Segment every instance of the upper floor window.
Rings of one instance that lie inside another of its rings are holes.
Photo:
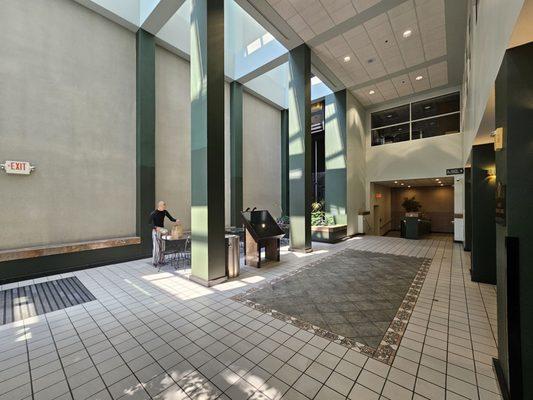
[[[372,146],[437,136],[454,133],[458,133],[460,129],[460,96],[458,92],[446,95],[437,97],[381,111],[375,112],[371,114],[371,128]]]

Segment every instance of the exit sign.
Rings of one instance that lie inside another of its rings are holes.
[[[2,164],[1,166],[7,174],[14,174],[29,175],[33,171],[35,167],[30,164],[29,162],[25,161],[13,161],[9,160]]]

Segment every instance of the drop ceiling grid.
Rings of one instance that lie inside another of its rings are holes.
[[[447,84],[447,63],[443,62],[402,74],[402,71],[446,54],[445,4],[443,0],[407,0],[397,6],[314,47],[314,51],[347,88],[360,86],[352,92],[364,105],[372,105],[426,90]],[[267,0],[276,12],[287,21],[303,40],[307,41],[380,2],[380,0]],[[407,40],[402,35],[408,28],[413,32]],[[363,88],[360,85],[371,80],[375,82]],[[421,80],[415,80],[418,75],[423,76]],[[349,62],[344,61],[345,57],[351,57]],[[370,90],[374,91],[374,95],[368,95]],[[387,75],[396,75],[387,79]]]
[[[414,1],[409,0],[396,7],[338,36],[331,39],[323,44],[340,63],[344,57],[349,56],[351,60],[343,69],[350,73],[350,78],[346,81],[346,74],[339,78],[347,86],[353,86],[354,79],[357,85],[366,80],[359,67],[363,66],[371,79],[377,79],[429,60],[425,55],[422,35],[427,29],[420,28]],[[443,0],[431,0],[424,2],[418,2],[416,7],[421,9],[421,14],[430,18],[434,18],[434,13],[438,16],[440,25],[444,26],[444,14],[439,12],[443,10],[444,4]],[[399,92],[407,94],[427,89],[429,84],[425,82],[414,83],[410,82],[406,88],[401,88]],[[403,39],[403,32],[408,28],[414,31],[408,40]],[[322,49],[318,54],[323,59],[326,52]],[[446,48],[442,43],[438,46],[433,45],[434,48]],[[433,51],[433,54],[442,55],[440,51]],[[358,62],[351,65],[356,56]],[[431,11],[432,6],[436,6],[436,11]],[[375,60],[371,64],[367,61],[371,59]],[[359,82],[355,78],[362,78]],[[390,98],[390,91],[386,96]],[[409,81],[415,78],[409,77]],[[428,35],[432,35],[431,31]]]

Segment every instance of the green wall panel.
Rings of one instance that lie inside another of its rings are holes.
[[[192,278],[209,286],[225,277],[225,247],[224,230],[225,226],[224,159],[224,0],[192,0],[191,27],[191,198],[192,263],[191,268]]]
[[[303,44],[289,51],[289,191],[290,235],[290,250],[303,252],[311,250],[311,221],[310,214],[312,186],[311,177],[311,86],[310,82],[311,76],[311,56],[309,46]]]

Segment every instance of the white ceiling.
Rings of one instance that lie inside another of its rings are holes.
[[[268,20],[273,26],[280,18],[292,29],[302,42],[306,42],[318,57],[344,86],[350,90],[365,107],[453,84],[457,85],[461,82],[450,82],[449,77],[447,30],[454,24],[460,31],[465,26],[457,27],[457,21],[446,21],[447,7],[465,8],[465,0],[313,0],[266,0],[276,16]],[[241,0],[241,4],[246,1],[258,8],[256,0]],[[404,39],[403,32],[411,30],[411,35]],[[283,26],[278,22],[279,31],[284,31]],[[262,6],[262,15],[268,15]],[[466,26],[466,15],[462,24]]]

